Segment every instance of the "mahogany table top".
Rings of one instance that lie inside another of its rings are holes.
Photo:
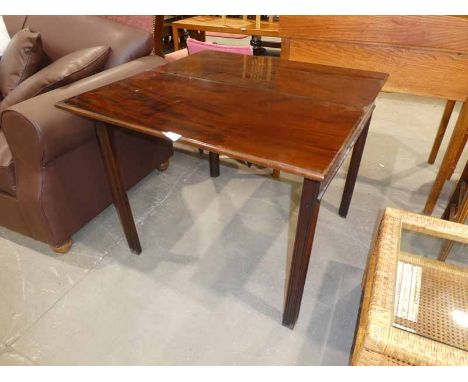
[[[82,116],[153,136],[164,137],[163,132],[171,132],[181,135],[180,141],[217,153],[320,181],[332,177],[359,135],[373,108],[374,102],[388,75],[381,73],[295,62],[269,57],[251,56],[205,51],[110,84],[60,102],[56,106]]]

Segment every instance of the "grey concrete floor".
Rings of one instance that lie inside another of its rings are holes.
[[[132,255],[126,246],[114,207],[108,208],[74,236],[75,243],[69,255],[54,255],[46,245],[0,228],[0,364],[83,365],[200,365],[346,365],[350,354],[360,299],[360,282],[379,213],[387,206],[421,212],[441,159],[433,167],[425,162],[444,106],[442,101],[383,93],[378,101],[348,219],[339,218],[337,211],[348,164],[344,164],[323,199],[300,316],[294,331],[281,326],[285,270],[296,224],[301,179],[283,174],[279,181],[271,178],[268,170],[245,167],[230,159],[223,159],[220,178],[209,178],[207,162],[190,149],[178,148],[166,173],[151,173],[129,193],[144,251],[140,256]],[[434,215],[439,216],[453,186],[448,182]],[[454,260],[463,261],[465,247],[452,255]]]

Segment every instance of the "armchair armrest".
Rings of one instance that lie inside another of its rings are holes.
[[[94,136],[94,122],[54,107],[57,102],[107,84],[130,76],[142,71],[151,69],[167,62],[159,56],[147,56],[99,73],[66,86],[38,96],[10,107],[1,113],[1,125],[15,161],[19,160],[34,166],[43,166],[64,153],[73,149]]]

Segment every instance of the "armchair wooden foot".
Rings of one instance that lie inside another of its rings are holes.
[[[161,172],[163,172],[167,170],[169,166],[169,160],[165,161],[161,163],[157,166],[157,169]]]
[[[73,242],[70,238],[69,240],[64,243],[60,245],[54,246],[51,245],[50,247],[55,253],[60,254],[64,254],[68,253],[72,246]]]

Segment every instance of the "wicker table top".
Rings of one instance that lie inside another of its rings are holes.
[[[446,264],[442,268],[437,261],[406,253],[400,253],[397,265],[397,275],[395,289],[394,318],[392,326],[463,350],[468,351],[468,273],[466,269]]]

